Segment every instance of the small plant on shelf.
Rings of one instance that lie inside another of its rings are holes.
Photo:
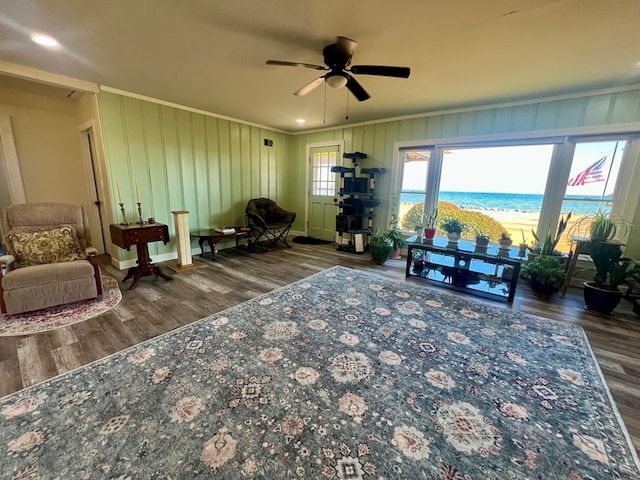
[[[455,233],[460,235],[464,229],[464,224],[460,220],[448,218],[449,219],[444,219],[442,223],[441,222],[441,227],[448,233]]]
[[[435,236],[436,231],[437,227],[437,223],[438,209],[434,208],[427,216],[423,211],[422,214],[424,234],[424,238],[429,242],[431,242]]]
[[[418,224],[414,226],[414,230],[416,233],[416,238],[419,243],[422,240],[424,232],[425,226],[424,228],[424,224],[420,223],[418,223]]]
[[[518,257],[525,257],[530,247],[529,246],[523,229],[521,227],[522,241],[519,245]]]
[[[512,240],[508,233],[504,232],[502,232],[498,242],[501,247],[504,248],[510,247],[512,243]]]
[[[583,215],[572,225],[568,233],[571,238],[586,240],[590,239],[603,240],[611,240],[615,238],[624,238],[633,227],[632,223],[627,221],[621,217],[610,212],[604,211],[600,208],[596,214]]]
[[[439,209],[435,208],[427,216],[423,211],[424,227],[425,228],[434,228],[434,230],[437,226],[437,222],[438,210]]]
[[[490,240],[490,236],[483,232],[482,228],[480,227],[473,226],[473,230],[475,231],[476,237],[475,242],[476,246],[481,247],[485,247],[489,245]]]

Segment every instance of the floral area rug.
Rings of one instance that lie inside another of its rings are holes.
[[[0,314],[0,336],[12,336],[32,334],[64,327],[76,323],[84,321],[106,312],[121,302],[122,296],[117,280],[111,277],[105,276],[102,279],[103,293],[102,298],[91,299],[15,315]]]
[[[0,470],[4,478],[213,479],[441,479],[458,480],[517,479],[640,479],[636,457],[581,328],[460,298],[408,282],[396,282],[368,273],[335,267],[59,377],[0,399]]]

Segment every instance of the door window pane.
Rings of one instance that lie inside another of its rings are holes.
[[[317,152],[313,155],[312,174],[312,194],[320,196],[335,196],[335,186],[336,188],[335,174],[331,171],[331,167],[336,166],[337,158],[337,151],[327,151],[323,152]]]

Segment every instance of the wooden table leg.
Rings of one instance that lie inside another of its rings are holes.
[[[173,280],[173,278],[162,272],[159,267],[152,265],[147,243],[137,245],[138,258],[136,267],[131,267],[122,282],[133,276],[133,280],[129,290],[136,288],[139,283],[141,278],[144,276],[156,275],[166,280]]]
[[[214,238],[209,237],[208,239],[208,243],[210,247],[211,251],[211,257],[212,261],[215,260],[215,253],[216,247],[215,249],[216,242],[212,239]]]

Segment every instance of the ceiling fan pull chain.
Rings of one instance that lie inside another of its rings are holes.
[[[348,120],[349,118],[349,92],[347,89],[346,94],[346,114],[345,119]]]
[[[326,82],[324,82],[324,92],[323,111],[323,124],[326,124],[326,93],[327,89]]]

